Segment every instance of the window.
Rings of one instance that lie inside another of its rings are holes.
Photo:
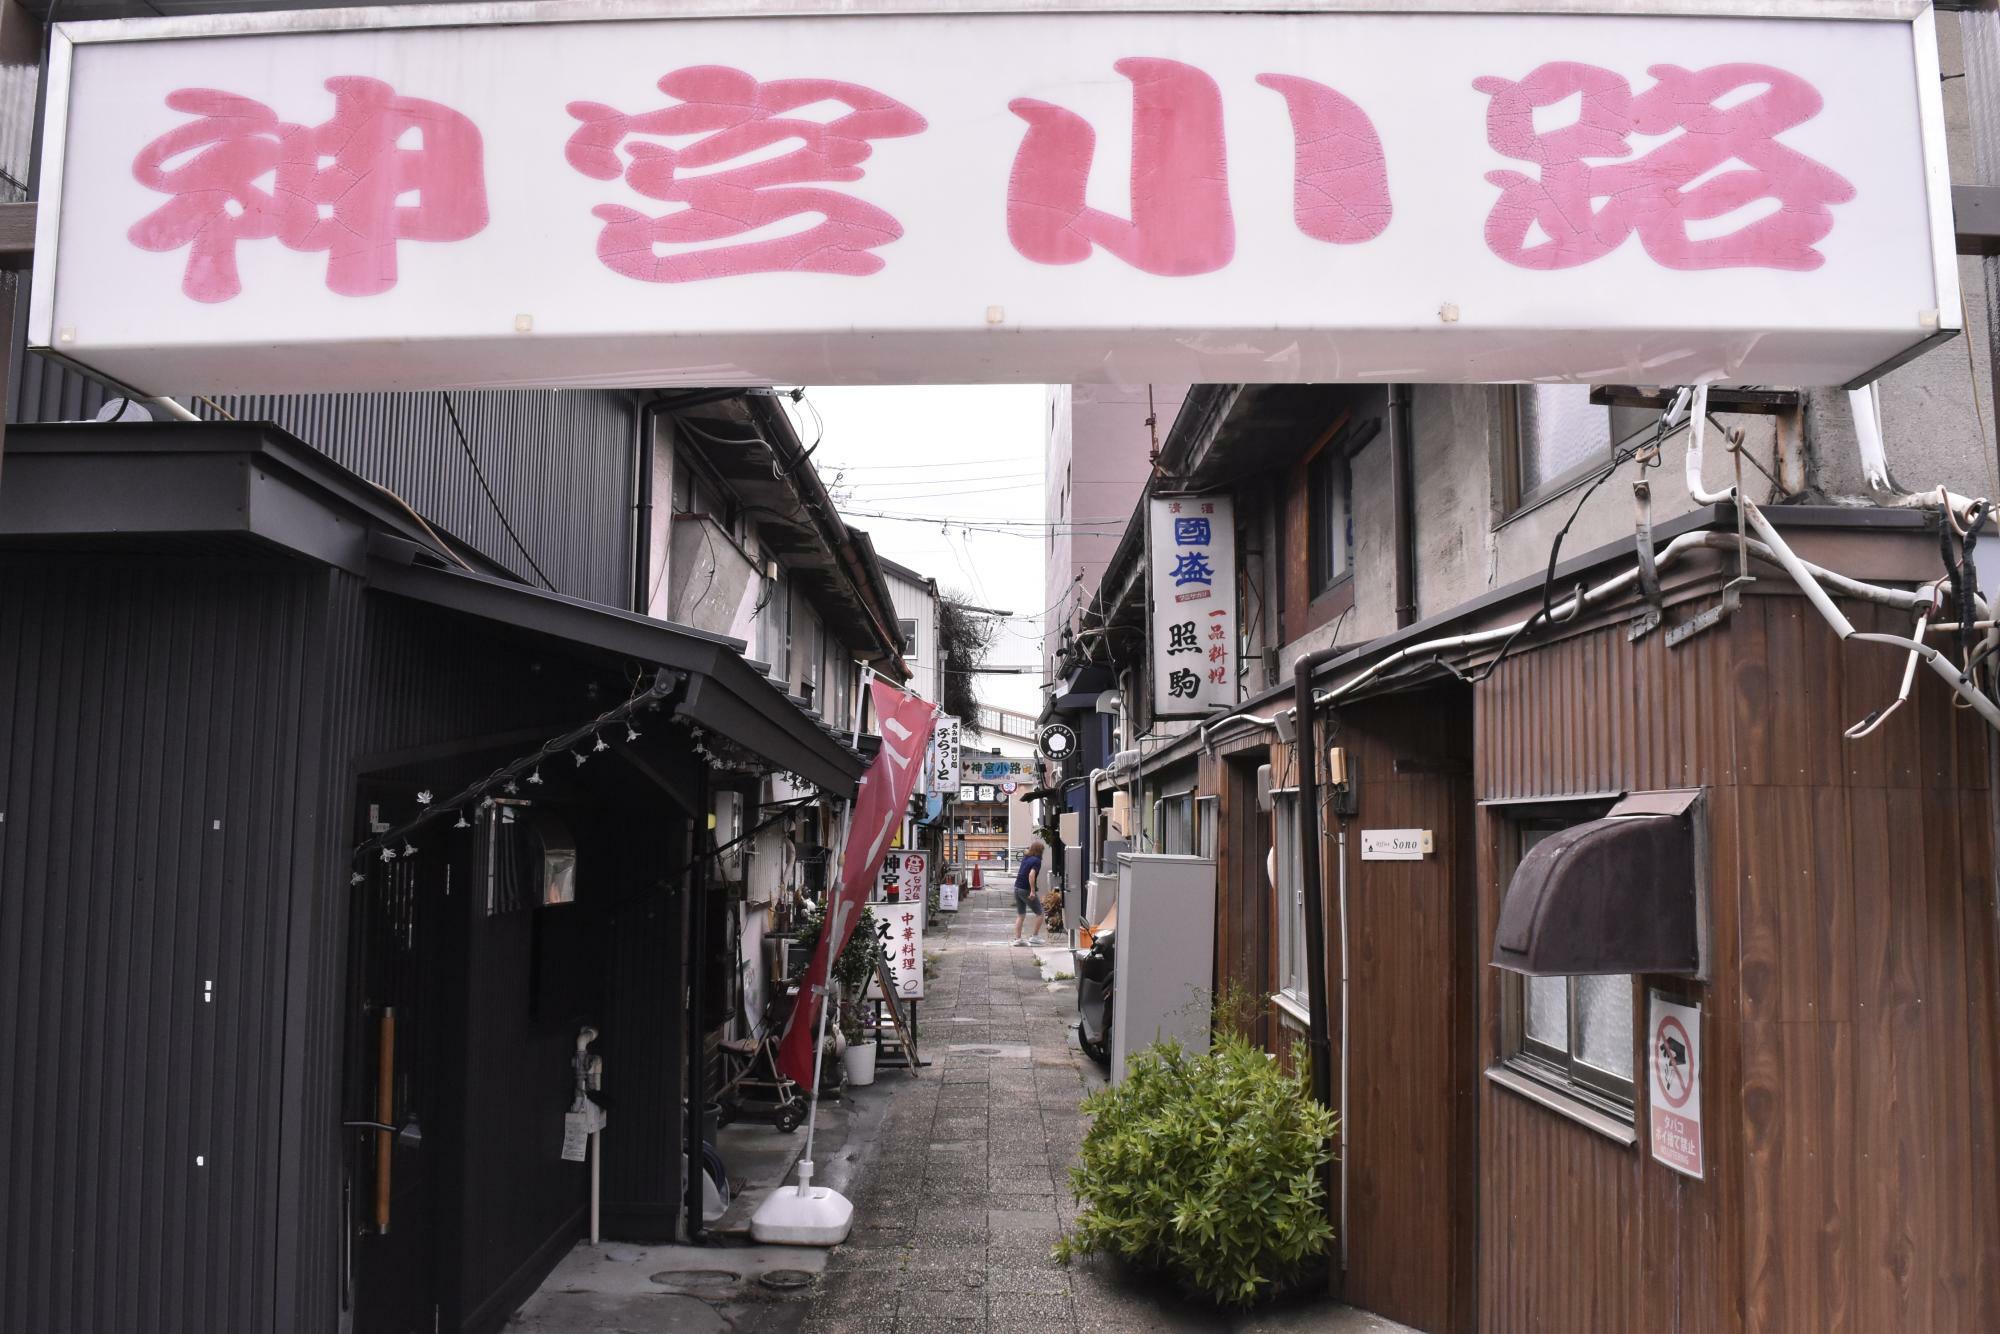
[[[1657,423],[1657,415],[1648,409],[1609,407],[1590,403],[1591,386],[1578,384],[1509,386],[1503,413],[1504,435],[1502,473],[1504,510],[1510,513],[1558,493],[1609,463],[1620,444]]]
[[[1273,838],[1278,946],[1278,992],[1302,1011],[1308,1004],[1309,962],[1306,954],[1302,866],[1299,858],[1297,789],[1273,791]]]
[[[1215,860],[1218,850],[1219,797],[1211,795],[1196,797],[1196,855]]]
[[[1351,506],[1351,474],[1347,455],[1335,444],[1321,450],[1308,466],[1308,488],[1309,594],[1315,598],[1349,575],[1352,561],[1353,537]]]
[[[1158,833],[1160,851],[1167,854],[1190,855],[1194,852],[1193,793],[1189,791],[1164,797],[1156,803],[1156,826]]]
[[[903,654],[914,655],[918,652],[918,634],[919,624],[917,618],[900,618],[899,623]]]
[[[1636,979],[1629,975],[1558,977],[1534,977],[1506,974],[1506,1016],[1508,1064],[1518,1072],[1592,1106],[1631,1119],[1634,1100],[1635,1013]],[[1590,817],[1580,813],[1574,818],[1530,819],[1516,824],[1519,856],[1553,833]]]

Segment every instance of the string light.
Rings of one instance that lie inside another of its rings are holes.
[[[593,755],[613,749],[601,734],[605,727],[625,724],[627,742],[638,740],[640,732],[632,722],[632,713],[641,708],[653,709],[685,684],[685,676],[660,668],[623,703],[581,727],[549,741],[539,748],[463,789],[438,807],[435,793],[427,787],[415,794],[420,813],[402,825],[356,845],[353,855],[357,860],[374,851],[382,863],[415,856],[419,850],[407,835],[426,822],[449,811],[455,816],[452,828],[470,828],[468,809],[487,814],[498,804],[491,793],[498,788],[511,796],[522,790],[516,779],[523,768],[529,770],[525,780],[529,786],[544,786],[540,764],[554,755],[567,752],[579,768]],[[502,806],[501,817],[504,823],[515,823],[514,811]],[[356,870],[350,884],[365,884],[365,876]],[[578,748],[586,736],[593,742],[588,750]],[[393,843],[402,839],[400,852]]]

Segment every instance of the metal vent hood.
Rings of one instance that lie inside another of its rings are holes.
[[[1620,801],[1605,818],[1573,826],[1545,838],[1523,857],[1505,893],[1495,934],[1493,964],[1528,975],[1703,974],[1707,932],[1701,795],[1697,789],[1633,794]]]

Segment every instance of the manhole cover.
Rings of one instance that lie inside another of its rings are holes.
[[[651,1275],[650,1280],[654,1284],[685,1292],[711,1292],[734,1288],[742,1279],[736,1272],[716,1269],[665,1270]]]
[[[810,1287],[814,1281],[814,1275],[806,1270],[787,1268],[780,1268],[767,1271],[758,1277],[758,1282],[769,1288],[780,1291],[792,1291]]]

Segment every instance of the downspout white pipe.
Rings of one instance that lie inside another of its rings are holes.
[[[196,422],[204,420],[176,400],[168,397],[148,397],[141,400],[164,413],[169,417],[175,420],[190,422]]]
[[[1878,386],[1872,383],[1858,389],[1850,390],[1848,394],[1864,481],[1870,490],[1900,498],[1908,494],[1894,479],[1888,465]]]
[[[1347,845],[1347,824],[1344,816],[1338,823],[1337,844],[1337,881],[1340,981],[1340,1049],[1339,1096],[1340,1118],[1338,1128],[1340,1155],[1339,1235],[1342,1272],[1347,1272],[1349,1263],[1348,1220],[1350,1166],[1348,1148],[1351,1107],[1349,1095],[1350,1039],[1348,894]]]
[[[1915,592],[1866,583],[1813,565],[1794,554],[1754,505],[1745,505],[1747,516],[1766,540],[1747,543],[1750,555],[1786,570],[1823,617],[1839,618],[1829,621],[1841,637],[1920,651],[1926,662],[1999,731],[2000,710],[1961,677],[1937,651],[1902,637],[1858,633],[1840,614],[1827,595],[1827,587],[1842,595],[1910,611],[1931,602],[1928,592]],[[1316,704],[1330,703],[1348,695],[1395,666],[1414,659],[1498,644],[1514,634],[1525,621],[1483,631],[1426,641],[1392,653],[1349,680],[1314,696]],[[1639,579],[1636,567],[1554,604],[1551,620],[1568,620],[1584,607],[1631,587]],[[1663,569],[1693,549],[1708,548],[1733,552],[1739,549],[1734,535],[1709,531],[1685,534],[1673,540],[1659,554],[1655,566]],[[1983,601],[1978,606],[1984,616],[1992,613]]]

